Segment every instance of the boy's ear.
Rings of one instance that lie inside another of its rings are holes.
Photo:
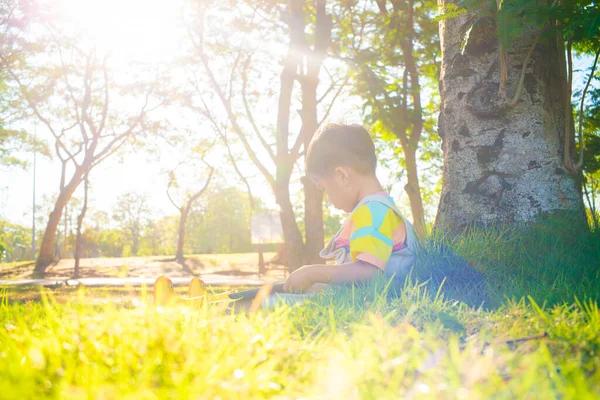
[[[349,182],[350,178],[350,172],[346,167],[340,166],[341,167],[336,167],[334,172],[336,177],[340,183],[345,184]]]

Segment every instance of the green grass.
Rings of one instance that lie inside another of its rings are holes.
[[[249,314],[226,314],[223,304],[192,311],[183,307],[156,310],[145,291],[135,292],[136,301],[89,303],[89,297],[111,298],[105,290],[72,291],[68,300],[42,292],[40,301],[25,301],[7,289],[0,289],[0,398],[136,398],[305,398],[518,399],[591,399],[600,397],[600,325],[598,267],[600,241],[596,233],[585,233],[575,238],[564,237],[546,225],[525,231],[480,231],[444,241],[485,275],[489,308],[469,307],[460,301],[462,282],[445,281],[442,287],[433,282],[407,281],[399,291],[382,279],[365,286],[331,288],[302,305]],[[414,275],[418,277],[438,259],[433,244],[425,243],[426,255],[415,268]]]

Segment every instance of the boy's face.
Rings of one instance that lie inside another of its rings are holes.
[[[352,184],[351,178],[352,172],[348,167],[336,167],[333,172],[324,176],[313,176],[312,179],[316,186],[325,192],[328,199],[335,208],[340,209],[348,213],[353,210],[357,203],[357,194],[355,189]]]

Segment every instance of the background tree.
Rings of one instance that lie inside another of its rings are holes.
[[[22,261],[31,259],[30,255],[31,243],[31,229],[18,224],[14,224],[6,220],[0,219],[0,260],[3,262]]]
[[[24,130],[6,129],[2,127],[5,121],[0,120],[0,165],[4,166],[25,168],[29,166],[29,162],[18,155],[18,153],[32,153],[35,151],[43,156],[50,157],[50,153],[47,145],[40,141],[36,140],[36,137]],[[0,88],[0,98],[2,95]],[[0,115],[3,113],[0,109]]]
[[[139,251],[140,255],[144,256],[173,254],[175,252],[168,250],[172,247],[170,243],[172,241],[169,228],[174,225],[173,221],[176,217],[172,216],[168,216],[155,220],[151,220],[146,227],[143,235],[141,247]]]
[[[124,245],[126,240],[124,236],[123,231],[119,229],[102,229],[97,231],[97,243],[99,251],[99,255],[105,257],[121,257],[123,253]],[[161,254],[157,252],[152,254]]]
[[[419,145],[424,134],[429,141],[437,136],[433,127],[434,112],[437,108],[436,90],[431,90],[437,83],[437,75],[439,46],[437,26],[432,17],[435,2],[427,1],[370,0],[351,3],[348,8],[341,7],[335,25],[334,46],[343,60],[347,62],[352,72],[353,92],[362,98],[365,119],[371,126],[372,132],[386,141],[397,141],[400,145],[394,153],[406,172],[407,183],[404,188],[408,195],[414,224],[420,236],[426,235],[425,214],[417,165]],[[423,81],[428,87],[424,101],[422,93]]]
[[[148,205],[147,195],[138,193],[130,192],[132,193],[126,193],[118,197],[113,212],[113,218],[117,223],[122,231],[130,247],[130,251],[134,256],[138,255],[140,239],[142,233],[148,225],[151,211]],[[127,255],[125,249],[123,256]]]
[[[178,209],[179,213],[179,222],[177,246],[177,250],[175,258],[178,263],[185,267],[184,250],[187,223],[189,215],[194,205],[206,191],[211,181],[215,168],[209,165],[204,159],[207,150],[205,143],[193,148],[191,154],[182,158],[186,160],[184,162],[189,169],[191,166],[196,178],[199,174],[200,170],[197,163],[193,163],[194,155],[200,158],[201,163],[205,164],[205,168],[208,172],[206,177],[202,186],[198,186],[198,178],[193,179],[196,188],[192,189],[186,186],[188,185],[183,186],[177,178],[177,168],[168,172],[169,178],[166,193],[174,207]],[[183,195],[176,196],[173,192],[184,191]],[[182,166],[181,162],[178,167]],[[178,202],[175,198],[179,198]]]
[[[578,159],[576,155],[571,100],[572,66],[566,63],[571,59],[571,42],[577,38],[570,27],[573,19],[587,32],[588,28],[577,15],[589,15],[598,5],[589,2],[521,1],[468,1],[463,3],[467,8],[462,10],[450,1],[442,1],[440,5],[448,17],[441,20],[442,65],[440,83],[442,105],[439,120],[439,130],[443,141],[444,161],[443,186],[436,227],[458,229],[472,223],[504,223],[528,221],[538,216],[568,211],[583,215]],[[596,17],[596,28],[589,31],[588,39],[597,43],[598,33]]]
[[[264,208],[259,199],[255,199],[254,211],[250,206],[247,193],[235,187],[220,186],[218,182],[214,182],[196,204],[190,214],[188,226],[189,238],[186,242],[187,251],[194,254],[207,253],[229,253],[252,252],[256,250],[251,241],[250,222],[252,214],[262,212]]]
[[[290,182],[295,164],[302,157],[302,148],[307,145],[319,125],[328,116],[328,110],[320,121],[317,117],[317,106],[329,99],[329,110],[339,91],[340,81],[332,80],[332,85],[318,96],[319,78],[330,39],[331,21],[324,0],[313,2],[294,0],[286,4],[260,2],[254,5],[236,4],[236,9],[229,11],[238,30],[237,36],[232,34],[233,29],[222,19],[224,12],[203,6],[197,8],[190,25],[190,36],[194,46],[195,58],[203,68],[194,77],[196,89],[202,87],[196,80],[198,76],[206,75],[213,93],[208,95],[199,89],[196,93],[196,100],[192,100],[192,106],[213,121],[214,127],[223,134],[225,129],[230,129],[242,145],[247,155],[269,185],[281,210],[281,218],[291,271],[308,262],[318,262],[318,253],[323,246],[322,195],[311,182],[303,179],[306,214],[306,245],[297,224],[290,196]],[[275,122],[265,128],[255,117],[261,101],[266,101],[259,94],[272,92],[267,75],[274,67],[267,63],[279,57],[269,52],[269,42],[275,34],[282,35],[282,31],[289,39],[288,51],[281,61],[283,65],[277,95],[277,110]],[[292,135],[292,122],[297,120],[292,112],[296,82],[300,85],[298,135]],[[226,123],[219,123],[215,110],[208,106],[213,98],[222,105]],[[218,75],[213,65],[218,65]],[[281,22],[272,16],[281,17]],[[224,64],[229,68],[224,73]]]
[[[78,210],[80,210],[82,205],[82,199],[74,194],[65,205],[62,216],[57,226],[55,242],[54,243],[54,256],[57,260],[74,257],[76,236],[77,216]],[[40,226],[47,224],[50,215],[56,204],[57,196],[44,195],[37,203],[37,211],[36,224]],[[41,243],[44,235],[44,231],[38,231],[36,234],[36,242]]]
[[[61,174],[58,197],[47,223],[33,276],[43,276],[47,267],[54,259],[53,249],[56,236],[56,230],[66,203],[83,180],[84,175],[119,149],[133,137],[142,133],[149,135],[158,130],[160,125],[148,120],[147,113],[164,103],[162,96],[157,96],[154,88],[155,80],[149,82],[140,75],[131,77],[134,83],[130,80],[122,80],[117,84],[116,74],[109,66],[110,52],[103,54],[94,47],[86,47],[84,38],[68,32],[68,24],[64,21],[55,21],[44,28],[45,36],[33,35],[28,39],[39,46],[39,52],[29,52],[27,69],[14,70],[6,56],[0,54],[0,60],[8,72],[12,85],[20,91],[24,104],[52,135],[56,157],[61,161]]]
[[[599,228],[599,216],[600,182],[600,88],[596,87],[589,93],[589,102],[584,110],[584,124],[582,128],[584,133],[583,138],[585,159],[583,165],[584,178],[583,187],[584,200],[588,210],[592,228],[595,230]],[[600,74],[596,70],[595,77],[596,85],[600,80],[598,77]],[[580,109],[579,115],[582,113]]]
[[[89,183],[89,169],[86,169],[84,173],[83,179],[84,183],[84,197],[83,202],[80,213],[77,217],[77,227],[76,234],[75,251],[74,258],[75,258],[73,279],[74,277],[76,279],[80,277],[80,260],[82,256],[83,239],[82,236],[83,223],[88,207]]]
[[[22,129],[6,127],[20,123],[24,116],[20,109],[14,106],[19,94],[6,82],[11,80],[9,70],[17,70],[21,67],[25,52],[23,47],[27,47],[24,41],[24,37],[29,29],[32,22],[36,17],[36,10],[33,2],[8,0],[0,3],[0,52],[3,56],[3,60],[0,64],[0,165],[26,167],[27,163],[23,158],[18,156],[17,153],[29,153],[35,150],[43,155],[50,157],[49,150],[45,143],[36,139],[32,133]]]

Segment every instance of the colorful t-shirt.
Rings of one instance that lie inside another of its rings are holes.
[[[404,248],[406,233],[404,222],[391,208],[378,201],[368,201],[355,209],[345,222],[341,231],[335,242],[336,248],[347,247],[352,261],[361,260],[384,270],[392,252]],[[388,196],[389,201],[393,204],[393,199]]]

